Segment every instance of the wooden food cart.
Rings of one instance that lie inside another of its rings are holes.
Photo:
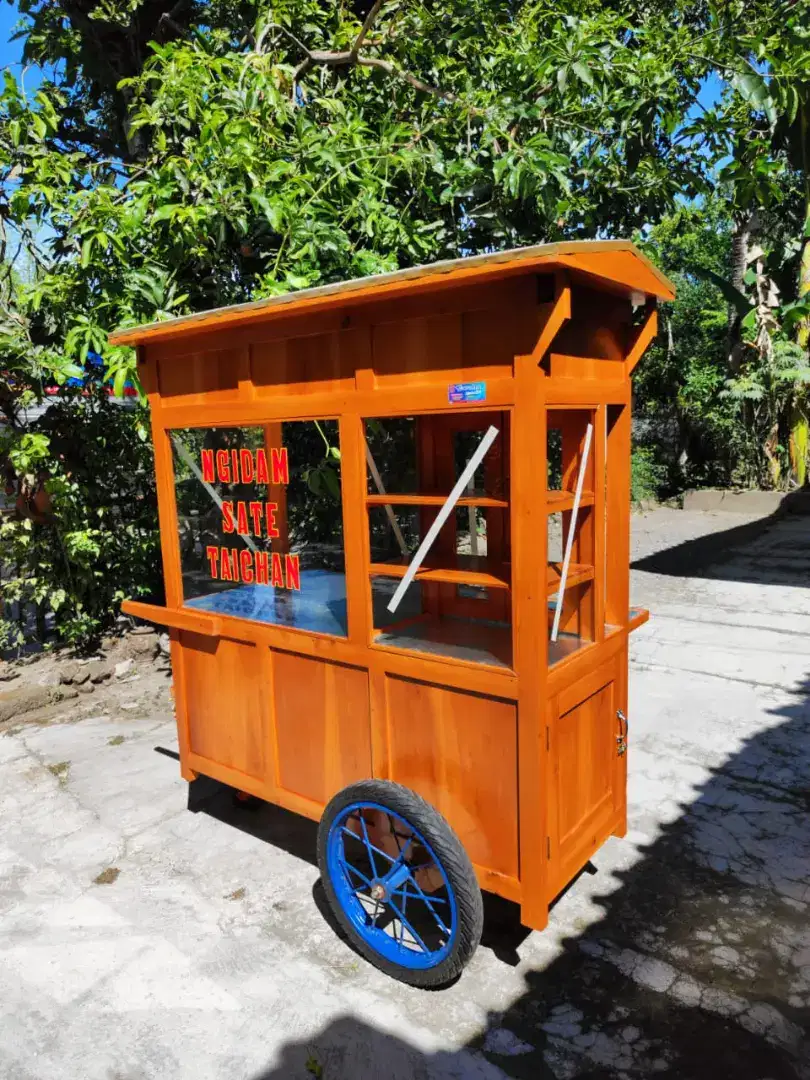
[[[672,286],[630,243],[615,241],[552,244],[431,265],[300,292],[118,332],[111,342],[137,346],[140,377],[151,403],[166,600],[165,607],[128,601],[125,612],[170,627],[181,771],[188,781],[201,773],[319,821],[318,857],[326,892],[338,920],[358,951],[394,976],[419,986],[442,985],[461,970],[481,938],[483,888],[519,903],[524,924],[542,930],[550,903],[608,837],[626,831],[627,636],[648,614],[629,609],[631,374],[656,331],[656,302],[673,298]]]

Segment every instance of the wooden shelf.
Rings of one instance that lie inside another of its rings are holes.
[[[562,490],[549,490],[547,493],[547,509],[548,513],[555,513],[573,510],[575,492],[572,491]],[[583,491],[580,502],[580,506],[591,506],[594,502],[594,496],[593,492]]]
[[[417,572],[414,580],[487,587],[491,588],[506,589],[510,588],[510,564],[494,564],[482,556],[457,555],[454,561],[429,556]],[[411,560],[409,558],[402,561],[370,564],[369,571],[372,576],[385,576],[399,578],[404,577]]]
[[[366,497],[367,506],[405,505],[442,506],[445,502],[449,494],[431,493],[411,493],[405,494],[389,493],[382,495],[369,493]],[[458,499],[455,505],[464,507],[473,506],[487,508],[508,508],[509,504],[508,500],[496,498],[482,494],[473,496],[468,494]]]
[[[454,563],[429,557],[416,573],[415,580],[506,589],[510,588],[511,568],[509,564],[497,564],[489,562],[486,557],[479,556],[457,555]],[[404,559],[396,562],[371,563],[369,567],[370,575],[403,578],[411,559]],[[593,580],[595,570],[591,565],[570,563],[565,589],[573,588],[585,582]],[[547,595],[551,596],[558,591],[562,563],[548,563],[547,568]]]
[[[594,576],[594,569],[592,565],[570,563],[566,583],[566,590],[588,581],[593,580]],[[547,568],[547,595],[552,596],[558,589],[561,575],[562,563],[548,563]]]

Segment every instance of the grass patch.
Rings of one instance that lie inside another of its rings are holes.
[[[47,766],[48,770],[58,781],[64,787],[68,778],[71,763],[68,761],[63,761],[58,763],[52,764]]]
[[[120,870],[116,867],[109,867],[101,872],[97,877],[93,879],[93,883],[97,885],[107,885],[115,883],[120,874]]]
[[[229,900],[236,901],[242,900],[246,896],[246,891],[245,887],[239,887],[230,894],[228,894],[225,898]]]
[[[125,742],[125,737],[121,735],[117,735],[108,739],[108,746],[119,746]]]

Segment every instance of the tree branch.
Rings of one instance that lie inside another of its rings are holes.
[[[451,92],[427,83],[405,70],[398,68],[390,62],[375,58],[358,57],[356,63],[360,66],[374,68],[384,71],[388,75],[402,79],[419,91],[433,95],[452,102],[458,100],[457,95]]]
[[[327,50],[311,49],[287,27],[275,22],[269,22],[263,28],[256,41],[255,51],[260,54],[268,34],[273,30],[282,35],[305,56],[294,70],[292,78],[294,99],[296,83],[315,66],[335,67],[344,66],[356,66],[377,69],[392,77],[401,79],[417,90],[450,101],[456,101],[458,95],[428,83],[409,72],[386,60],[360,55],[360,51],[386,0],[375,0],[366,17],[350,49],[346,50]]]
[[[351,50],[351,55],[353,60],[357,59],[359,51],[367,35],[375,21],[384,1],[385,0],[375,0],[375,2],[369,11],[359,33]]]

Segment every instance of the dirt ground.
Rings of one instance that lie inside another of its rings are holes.
[[[189,789],[178,777],[168,662],[157,634],[130,634],[87,663],[47,656],[0,671],[0,818],[0,1075],[6,1080],[221,1080],[364,1080],[374,1078],[669,1078],[690,1080],[810,1078],[810,825],[810,517],[767,518],[660,509],[634,518],[632,600],[652,609],[653,619],[634,636],[631,667],[629,833],[611,840],[554,906],[548,931],[527,934],[513,905],[488,898],[484,943],[457,984],[439,993],[423,993],[395,983],[361,961],[335,931],[317,878],[313,824],[270,806],[237,807],[230,791],[202,778]]]

